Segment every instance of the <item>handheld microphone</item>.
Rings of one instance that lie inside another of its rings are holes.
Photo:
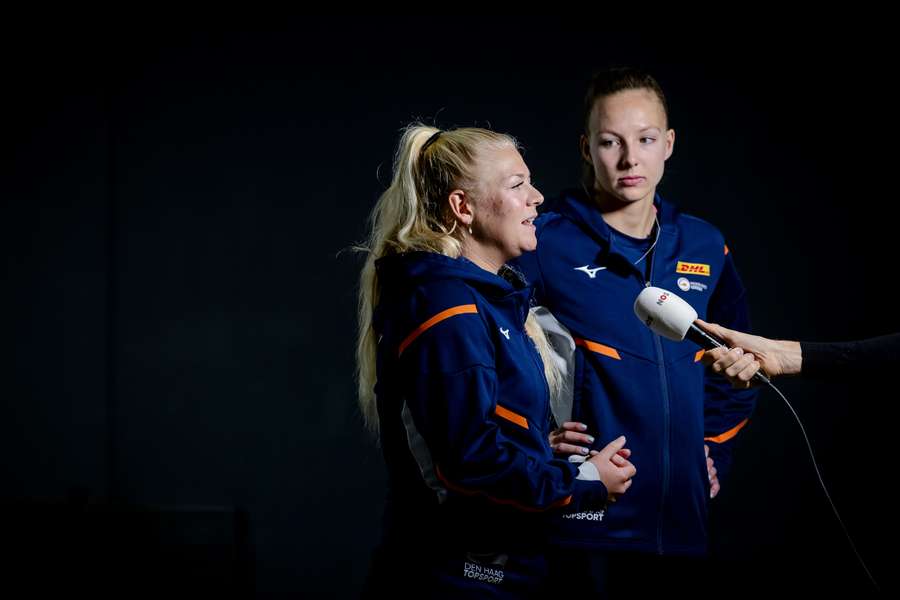
[[[719,338],[702,330],[695,323],[698,317],[696,310],[683,299],[671,292],[658,287],[646,287],[638,296],[634,304],[634,311],[637,317],[655,333],[670,340],[677,341],[689,340],[706,349],[722,347],[727,349],[727,345]],[[753,377],[764,383],[770,383],[769,378],[758,370]]]
[[[707,333],[694,324],[698,316],[692,306],[672,292],[656,287],[646,287],[638,296],[634,304],[634,311],[637,317],[655,333],[670,340],[677,341],[689,340],[706,349],[721,347],[727,348],[726,344],[716,336]],[[812,446],[801,421],[796,412],[783,394],[761,371],[756,371],[754,378],[769,385],[784,401],[799,425],[808,449],[817,477],[827,499],[857,559],[875,588],[880,591],[878,584],[857,549],[828,491],[814,456]]]

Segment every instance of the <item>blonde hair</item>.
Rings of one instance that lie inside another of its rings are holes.
[[[374,261],[384,256],[418,250],[438,253],[454,258],[461,255],[461,247],[456,223],[447,201],[451,190],[459,189],[470,191],[478,186],[475,168],[479,152],[485,148],[519,147],[517,141],[511,136],[479,128],[462,128],[444,131],[415,122],[403,130],[394,160],[392,183],[379,198],[370,216],[370,231],[366,245],[357,248],[368,253],[361,272],[358,301],[357,375],[359,404],[368,429],[377,434],[379,421],[374,391],[376,376],[376,335],[373,328],[373,312],[379,301],[380,291]],[[549,343],[534,318],[529,314],[526,324],[526,331],[535,343],[543,360],[546,377],[554,394],[561,385],[560,374],[550,354]]]

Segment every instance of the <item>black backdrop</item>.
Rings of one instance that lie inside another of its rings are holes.
[[[751,23],[746,35],[720,25],[690,30],[590,16],[566,19],[512,17],[296,18],[213,27],[198,19],[179,27],[133,16],[111,24],[83,17],[49,27],[11,20],[2,45],[4,73],[2,227],[6,256],[2,301],[6,344],[0,420],[0,495],[7,571],[32,584],[101,591],[193,589],[270,597],[293,595],[352,597],[360,588],[378,528],[385,481],[379,451],[364,432],[354,402],[355,285],[361,258],[344,250],[364,236],[366,215],[388,180],[398,129],[415,118],[448,126],[482,125],[517,135],[539,188],[549,197],[577,180],[580,100],[591,71],[607,64],[639,64],[657,75],[668,96],[677,139],[661,193],[722,229],[748,287],[756,331],[772,336],[820,340],[862,337],[900,329],[893,298],[897,206],[892,183],[900,143],[889,36],[876,25],[837,21],[812,30],[799,23]],[[713,505],[711,579],[697,588],[707,593],[744,589],[866,590],[867,583],[816,482],[799,430],[779,398],[764,390],[754,421],[741,436],[734,473]],[[882,586],[893,587],[892,456],[894,373],[845,385],[787,380],[783,386],[804,420],[835,502]]]

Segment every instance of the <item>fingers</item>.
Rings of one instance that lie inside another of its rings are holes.
[[[711,482],[710,489],[710,498],[715,498],[719,492],[721,488],[717,478]]]
[[[704,364],[711,365],[715,373],[724,371],[738,360],[745,351],[741,348],[752,350],[758,350],[762,347],[757,342],[760,338],[737,331],[712,323],[708,323],[698,318],[695,322],[703,329],[721,339],[726,345],[732,349],[726,352],[722,349],[716,349],[706,352],[703,358]],[[747,381],[752,376],[752,372],[747,377]],[[760,369],[757,364],[756,369]]]
[[[620,436],[608,444],[600,451],[590,451],[590,461],[597,467],[600,477],[607,489],[609,502],[615,502],[617,497],[627,491],[632,486],[632,479],[637,472],[636,468],[628,459],[631,455],[631,450],[624,447],[626,440],[625,436]]]
[[[563,424],[563,425],[551,432],[551,436],[561,436],[569,432],[578,433],[587,432],[587,425],[583,423],[570,421]]]
[[[620,467],[624,466],[626,461],[626,460],[617,454],[615,454],[610,459],[612,463]]]
[[[603,459],[598,457],[592,459],[599,471],[601,469],[608,474],[608,478],[604,480],[610,492],[621,493],[630,486],[630,482],[636,474],[637,470],[634,464],[618,455],[613,455],[610,461],[604,464]],[[615,466],[610,467],[610,464]]]
[[[694,321],[700,326],[700,328],[726,341],[730,340],[733,331],[714,323],[708,323],[698,318]]]
[[[590,452],[589,448],[581,446],[565,443],[560,443],[558,444],[551,444],[551,448],[555,454],[569,455],[573,454],[587,456]]]
[[[629,461],[623,457],[617,454],[606,460],[600,453],[593,452],[589,459],[599,468],[609,465],[614,465],[613,471],[615,476],[624,480],[633,476],[636,471],[636,467]]]
[[[704,356],[704,362],[711,365],[712,370],[727,377],[734,387],[739,388],[749,387],[754,375],[762,367],[752,353],[746,352],[739,347],[726,351],[721,348],[709,351]]]
[[[594,440],[593,436],[583,433],[577,433],[569,431],[560,431],[558,430],[551,434],[551,443],[573,443],[577,444],[580,443],[588,445],[593,444]]]
[[[750,375],[746,379],[740,378],[745,381],[749,380],[759,367],[759,363],[755,360],[755,356],[751,353],[744,353],[742,356],[724,371],[725,375],[732,379],[740,376],[738,375],[743,375],[745,371],[750,371]]]
[[[699,325],[702,329],[708,332],[713,332],[712,326],[713,324],[708,323],[703,320],[699,318],[695,319],[695,323]]]
[[[633,478],[629,477],[627,478],[620,478],[610,484],[607,488],[609,496],[614,497],[625,493],[633,484]],[[631,469],[633,473],[635,471],[632,464]]]
[[[701,359],[704,365],[709,366],[713,365],[717,361],[727,354],[728,348],[718,347],[717,348],[706,350],[703,355]]]
[[[611,457],[611,461],[616,465],[620,467],[624,467],[628,462],[624,457],[617,453]]]
[[[761,363],[755,359],[752,354],[746,355],[754,358],[747,366],[740,371],[732,381],[733,387],[745,388],[756,383],[754,379],[754,375],[761,370]]]
[[[582,432],[587,430],[587,425],[580,422],[575,422],[569,421],[564,423],[559,429],[562,430],[578,431],[582,431]]]
[[[717,373],[723,373],[741,360],[745,353],[741,348],[737,347],[726,351],[724,348],[718,348],[705,353],[717,357],[711,366],[712,370]]]
[[[582,423],[572,422],[566,422],[564,425],[550,434],[549,439],[551,449],[556,453],[561,454],[573,454],[586,455],[590,452],[590,447],[594,442],[594,437],[588,434],[580,432],[586,430],[586,426]]]
[[[710,498],[715,498],[720,490],[720,484],[717,475],[717,470],[714,464],[714,459],[709,456],[709,449],[708,445],[704,445],[704,449],[706,456],[706,461],[710,486]]]
[[[600,455],[603,459],[608,460],[615,454],[624,447],[626,440],[625,436],[623,434],[608,444],[600,451]]]

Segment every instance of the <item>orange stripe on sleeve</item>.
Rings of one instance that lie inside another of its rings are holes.
[[[579,338],[574,338],[575,344],[583,347],[591,351],[618,360],[622,359],[616,349],[602,344]]]
[[[526,418],[514,412],[499,405],[496,405],[495,412],[496,415],[524,428],[529,429],[528,423]]]
[[[699,362],[703,357],[705,353],[705,350],[701,350],[696,353],[694,358],[694,362]]]
[[[711,441],[717,443],[722,443],[727,441],[731,439],[736,436],[739,431],[749,422],[749,419],[745,419],[735,427],[717,436],[713,437],[707,437],[703,439],[706,441]]]
[[[399,347],[398,355],[401,355],[406,348],[419,336],[427,330],[442,321],[449,318],[460,314],[477,313],[477,308],[475,304],[461,305],[447,309],[437,314],[426,321],[418,327],[408,336],[403,341]]]

